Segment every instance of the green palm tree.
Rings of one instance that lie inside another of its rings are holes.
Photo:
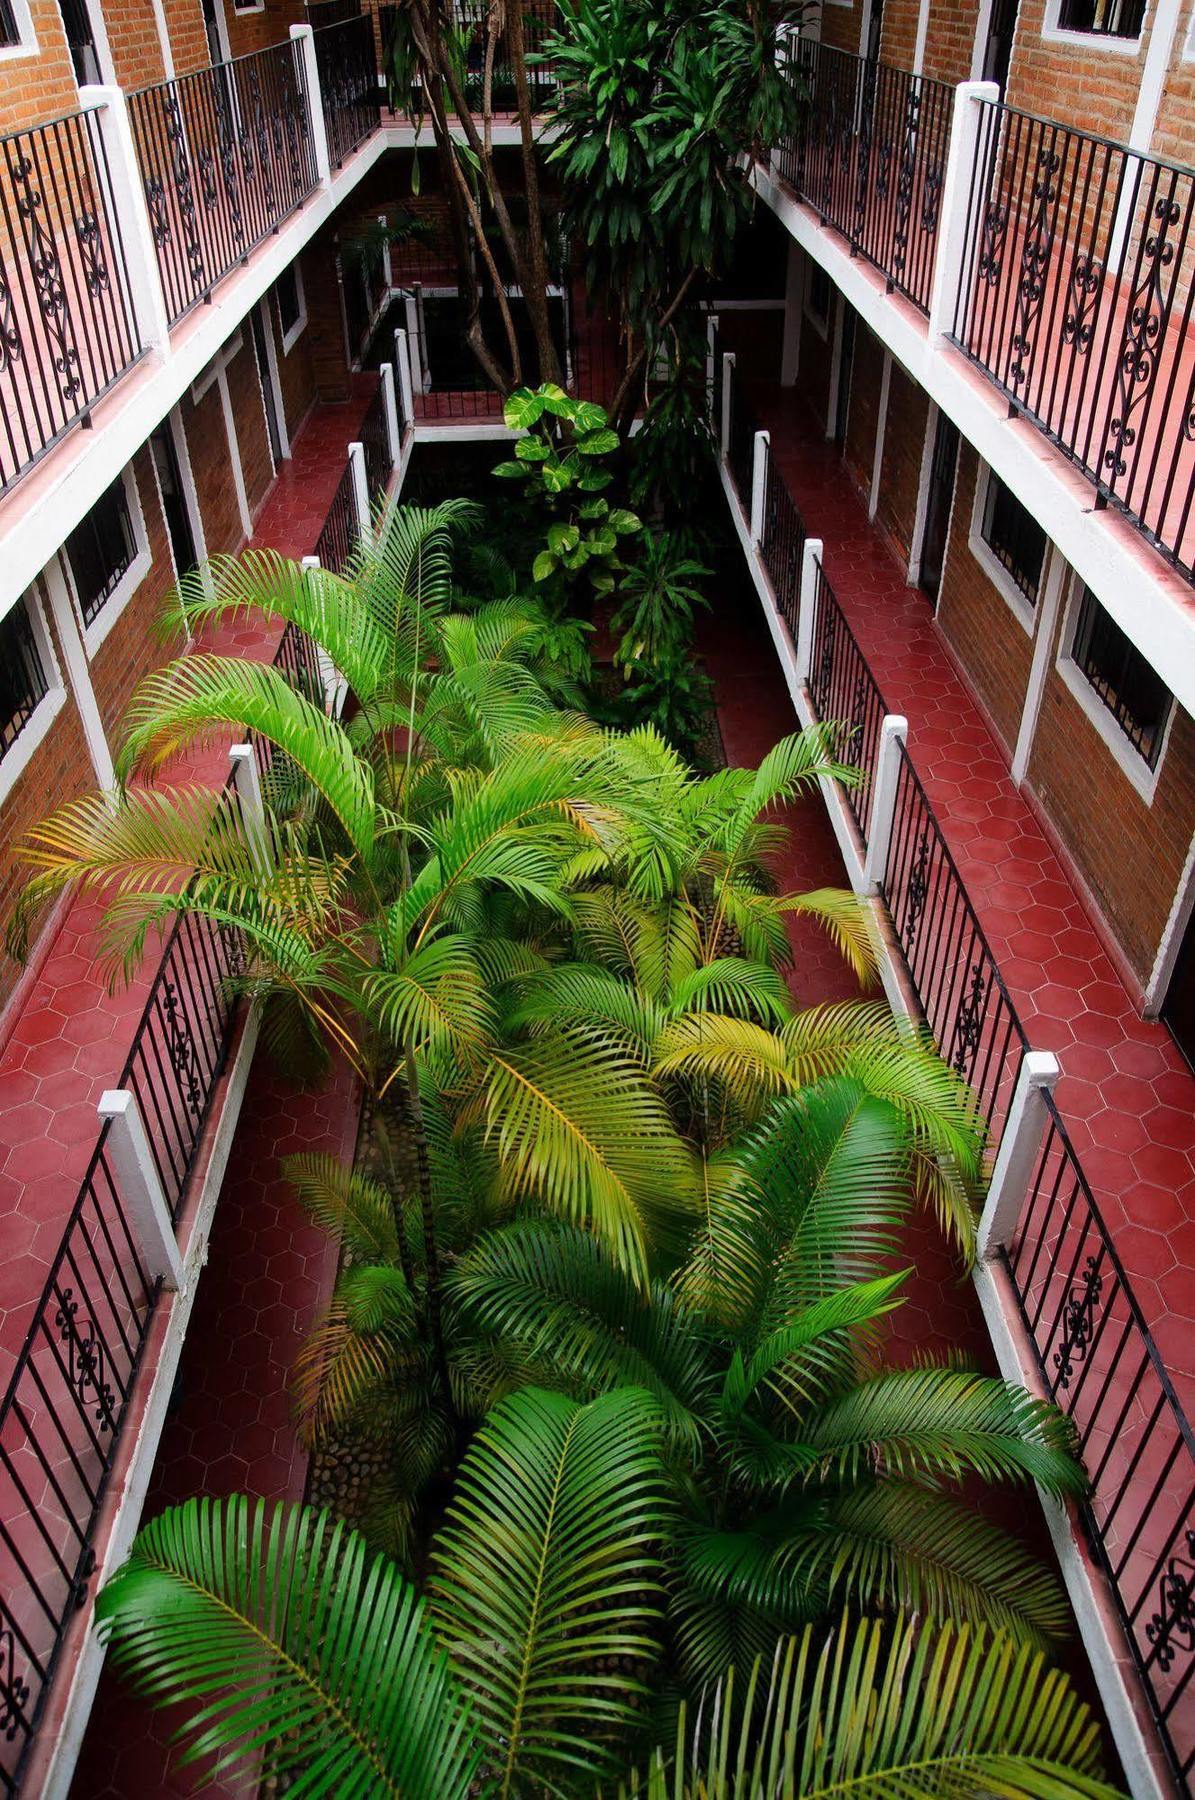
[[[1100,1779],[1098,1730],[1087,1708],[1041,1654],[997,1632],[844,1622],[781,1642],[770,1669],[754,1664],[737,1701],[734,1673],[697,1708],[694,1726],[681,1706],[673,1755],[652,1752],[649,1683],[659,1656],[660,1541],[668,1510],[657,1416],[645,1394],[626,1391],[580,1407],[556,1394],[523,1393],[497,1410],[468,1452],[445,1526],[436,1541],[427,1598],[359,1536],[310,1508],[247,1501],[189,1501],[148,1524],[96,1603],[99,1624],[116,1667],[153,1705],[187,1708],[173,1736],[185,1763],[203,1759],[215,1778],[260,1759],[297,1794],[405,1800],[525,1800],[594,1794],[595,1781],[614,1779],[624,1800],[790,1800],[853,1788],[868,1794],[1102,1800],[1113,1793]],[[618,1776],[636,1744],[645,1751],[646,1774]]]

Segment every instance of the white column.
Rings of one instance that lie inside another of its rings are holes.
[[[179,1290],[183,1281],[183,1265],[167,1201],[160,1182],[146,1131],[133,1093],[125,1088],[103,1091],[97,1109],[100,1119],[109,1122],[107,1155],[132,1230],[142,1255],[146,1273],[152,1281],[160,1277],[166,1289]]]
[[[788,241],[780,383],[786,387],[795,385],[799,370],[803,314],[804,270],[802,252],[795,238],[790,237]]]
[[[407,329],[399,328],[395,330],[395,364],[398,375],[398,394],[402,401],[401,423],[408,424],[414,421],[414,400],[412,370]]]
[[[387,434],[387,439],[391,463],[397,467],[401,452],[401,435],[396,407],[394,369],[392,364],[384,363],[380,367],[381,388],[383,399],[383,410]]]
[[[163,355],[168,350],[169,320],[154,240],[124,94],[119,88],[85,85],[78,90],[81,110],[96,113],[108,167],[108,187],[123,248],[133,310],[142,345]]]
[[[729,447],[732,399],[732,389],[736,360],[734,352],[724,352],[722,360],[722,383],[720,437],[720,452],[725,457]]]
[[[247,742],[231,746],[228,753],[243,817],[249,837],[252,857],[260,875],[264,877],[268,872],[271,860],[267,842],[267,826],[265,806],[256,754],[251,744]]]
[[[352,476],[352,483],[359,536],[368,536],[372,530],[371,504],[363,445],[359,442],[351,442],[348,447],[348,458]]]
[[[422,283],[416,281],[413,290],[417,327],[416,345],[421,391],[430,391],[432,380],[428,348],[423,289]]]
[[[883,358],[881,386],[877,412],[876,430],[868,505],[868,516],[870,523],[875,521],[878,505],[891,377],[892,359],[890,351],[885,349]]]
[[[981,125],[995,117],[989,107],[1000,98],[998,86],[992,82],[964,82],[955,89],[951,134],[940,204],[940,216],[929,315],[929,339],[931,345],[953,329],[956,305],[964,273],[963,261]]]
[[[798,682],[803,685],[808,683],[812,665],[812,648],[815,617],[817,576],[823,553],[823,541],[815,538],[807,538],[803,547],[798,600],[798,623],[796,649],[796,674]]]
[[[413,392],[420,393],[426,390],[423,378],[424,361],[420,340],[419,310],[414,295],[408,292],[404,297],[404,310],[406,323],[404,335],[408,350],[409,377]]]
[[[392,264],[391,245],[388,236],[383,241],[382,254],[382,265],[386,294],[386,300],[383,305],[388,303],[389,295],[392,285]],[[388,232],[388,222],[386,214],[378,215],[377,222],[384,232]]]
[[[226,435],[229,458],[229,468],[232,478],[244,535],[248,539],[252,534],[253,522],[245,482],[227,374],[227,369],[221,352],[216,378]]]
[[[331,171],[319,76],[312,28],[306,24],[290,26],[290,38],[298,45],[303,64],[313,154],[318,182],[322,186],[328,185],[331,178]]]
[[[752,474],[752,485],[750,501],[750,529],[752,542],[758,545],[762,541],[768,458],[770,450],[770,436],[767,430],[758,430],[754,435]]]
[[[901,748],[907,740],[907,720],[901,715],[886,715],[883,721],[878,749],[864,864],[864,892],[878,892],[886,868],[894,818]]]
[[[72,599],[68,575],[63,566],[63,556],[52,557],[43,574],[43,581],[65,666],[65,674],[78,711],[88,752],[98,784],[113,794],[117,784],[110,751],[91,676],[77,613]],[[31,595],[31,606],[36,603],[35,596]]]
[[[707,319],[706,338],[707,342],[706,361],[706,372],[707,416],[712,424],[713,404],[716,380],[718,331],[720,322],[717,314],[710,314]]]
[[[1053,1090],[1061,1070],[1054,1053],[1025,1051],[1022,1060],[977,1232],[977,1257],[983,1261],[993,1260],[1012,1239],[1040,1155],[1046,1118],[1045,1099]]]

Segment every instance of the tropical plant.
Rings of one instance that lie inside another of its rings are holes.
[[[616,658],[628,673],[631,666],[666,663],[691,646],[696,610],[709,608],[708,600],[696,584],[711,574],[709,569],[680,550],[668,534],[649,529],[639,539],[637,561],[625,571],[618,585],[618,602],[611,617],[610,630],[617,639]]]
[[[661,1515],[660,1458],[645,1397],[629,1392],[579,1409],[553,1396],[528,1394],[498,1410],[466,1457],[425,1605],[397,1569],[356,1535],[313,1509],[245,1500],[188,1502],[142,1527],[126,1563],[101,1590],[96,1612],[114,1664],[154,1705],[188,1708],[174,1735],[187,1764],[204,1757],[216,1778],[259,1762],[304,1794],[403,1800],[516,1800],[584,1794],[624,1761],[644,1708],[645,1676],[659,1652],[653,1636]],[[733,1705],[735,1674],[691,1727],[682,1709],[675,1758],[651,1754],[645,1779],[629,1772],[618,1790],[625,1800],[793,1800],[855,1788],[865,1794],[1005,1795],[1010,1800],[1103,1800],[1097,1727],[1063,1675],[1001,1634],[844,1622],[830,1633],[811,1629],[779,1647],[770,1684],[758,1663],[746,1677],[745,1704]]]

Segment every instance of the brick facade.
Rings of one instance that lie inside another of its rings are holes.
[[[1163,752],[1152,804],[1142,798],[1053,665],[1046,683],[1026,779],[1100,905],[1142,986],[1148,980],[1182,873],[1185,855],[1195,827],[1195,720],[1179,709]]]
[[[330,231],[320,234],[305,250],[301,263],[308,316],[307,337],[316,392],[321,401],[339,401],[349,398],[349,374],[345,350],[344,326],[333,236]]]
[[[37,54],[13,55],[0,60],[0,125],[5,133],[56,118],[77,108],[77,88],[61,15],[56,0],[29,0],[30,17],[37,44]]]
[[[262,49],[287,37],[290,25],[307,22],[303,0],[266,0],[264,6],[238,12],[232,0],[217,0],[217,4],[223,4],[231,56],[237,57]]]
[[[214,381],[197,403],[188,392],[182,399],[181,411],[193,476],[209,555],[237,550],[244,535],[234,486],[228,463],[228,447],[218,385]]]
[[[856,485],[866,497],[869,493],[873,470],[883,363],[883,349],[878,340],[860,320],[855,322],[854,349],[849,378],[847,425],[844,448],[844,461]]]
[[[227,376],[243,478],[251,516],[256,516],[274,475],[274,471],[265,415],[262,379],[258,367],[252,332],[247,321],[242,333],[241,348],[228,365]]]
[[[1006,749],[1011,752],[1018,735],[1032,655],[1032,641],[1008,603],[975,558],[968,544],[980,462],[972,447],[964,442],[960,447],[952,517],[938,604],[938,623],[986,709]]]
[[[979,0],[939,0],[939,4],[931,5],[927,26],[923,72],[927,77],[953,84],[970,79],[978,26]]]
[[[860,0],[852,0],[849,5],[842,4],[840,0],[823,0],[820,10],[820,36],[822,41],[835,47],[857,53],[860,45],[861,17]]]
[[[145,447],[134,457],[133,470],[152,565],[98,648],[90,664],[90,675],[107,741],[114,750],[121,740],[121,723],[133,691],[142,677],[173,654],[173,646],[158,631],[166,600],[175,583],[175,574],[150,451]]]
[[[911,553],[929,407],[928,396],[894,359],[892,363],[876,521],[897,547],[904,560]]]
[[[272,333],[284,414],[287,430],[292,437],[315,402],[317,394],[309,328],[305,327],[291,346],[289,352],[284,352],[276,304],[272,295],[267,300],[267,312]]]

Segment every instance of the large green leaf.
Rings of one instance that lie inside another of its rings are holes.
[[[455,1495],[436,1545],[430,1603],[440,1633],[463,1680],[473,1692],[495,1795],[574,1792],[575,1770],[599,1771],[611,1765],[610,1739],[632,1724],[646,1691],[633,1670],[655,1657],[660,1588],[657,1547],[667,1522],[657,1409],[647,1395],[627,1388],[581,1406],[563,1395],[525,1388],[492,1411],[461,1465]]]
[[[139,1531],[129,1558],[97,1598],[97,1618],[116,1668],[158,1707],[187,1701],[194,1709],[176,1734],[187,1746],[184,1762],[210,1758],[212,1775],[254,1766],[263,1746],[278,1769],[298,1771],[291,1793],[348,1800],[466,1800],[478,1763],[473,1721],[443,1652],[436,1648],[414,1590],[386,1558],[372,1554],[361,1537],[311,1508],[236,1498],[223,1501],[199,1500],[170,1509]]]

